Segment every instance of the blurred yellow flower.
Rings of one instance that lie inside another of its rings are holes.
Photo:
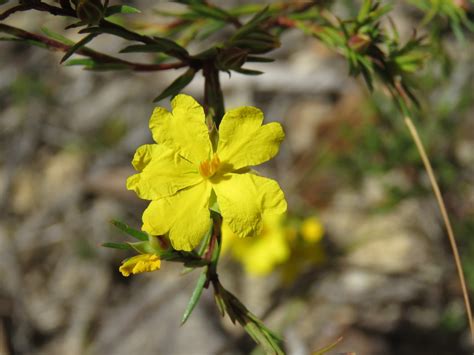
[[[263,163],[275,156],[284,137],[283,129],[279,123],[271,123],[263,125],[263,114],[259,109],[252,107],[242,107],[228,111],[224,116],[219,127],[217,147],[213,147],[205,121],[204,109],[192,97],[182,94],[177,96],[171,101],[172,113],[161,107],[154,109],[149,126],[156,143],[139,147],[131,163],[139,173],[127,178],[127,189],[135,191],[140,198],[152,201],[144,212],[142,229],[152,235],[163,235],[168,234],[174,249],[189,251],[196,247],[211,226],[210,211],[210,201],[216,199],[224,221],[234,233],[240,237],[259,235],[262,229],[262,216],[285,213],[287,207],[284,195],[276,181],[262,177],[250,172],[249,167]]]
[[[238,238],[224,223],[222,227],[222,253],[230,253],[232,257],[243,265],[246,272],[256,276],[263,276],[271,272],[279,265],[283,282],[292,282],[298,275],[309,267],[321,264],[325,261],[325,251],[321,242],[324,232],[324,228],[319,220],[314,216],[306,218],[301,222],[295,218],[288,218],[282,214],[277,216],[268,216],[263,219],[264,226],[261,234],[253,238]]]
[[[324,228],[320,221],[315,217],[310,217],[305,219],[302,223],[301,228],[301,234],[303,238],[306,242],[313,243],[317,243],[322,239],[324,232]]]
[[[282,224],[283,220],[282,215],[272,215],[264,217],[262,233],[254,238],[240,238],[234,234],[225,223],[222,227],[222,252],[225,253],[230,250],[233,257],[244,265],[245,270],[250,274],[257,276],[262,276],[272,272],[277,265],[286,261],[290,255],[290,249],[285,236],[285,230]]]
[[[161,263],[160,259],[156,255],[152,254],[141,254],[132,257],[122,262],[122,264],[119,269],[123,276],[127,277],[131,274],[135,274],[154,271],[160,269]]]

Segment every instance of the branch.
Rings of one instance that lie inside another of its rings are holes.
[[[141,72],[156,71],[160,71],[185,67],[189,64],[183,61],[174,63],[154,64],[137,63],[128,61],[102,53],[96,51],[86,47],[78,49],[77,54],[83,55],[103,64],[119,64],[126,65],[131,70]],[[52,50],[63,52],[66,52],[72,47],[47,37],[29,32],[15,27],[3,24],[0,24],[0,32],[7,33],[21,39],[34,41],[42,43]]]
[[[40,2],[29,2],[27,3],[18,5],[11,8],[0,14],[0,21],[4,20],[11,15],[17,12],[26,11],[33,9],[38,11],[47,12],[51,14],[56,16],[77,17],[75,12],[72,10],[65,9]]]

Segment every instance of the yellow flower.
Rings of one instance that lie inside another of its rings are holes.
[[[290,249],[286,239],[285,230],[282,224],[282,215],[265,216],[263,221],[264,225],[262,233],[254,238],[237,238],[225,223],[222,227],[222,252],[224,253],[230,250],[234,258],[243,264],[246,271],[250,274],[257,276],[262,276],[272,272],[276,266],[286,261],[290,255]]]
[[[127,277],[131,274],[135,274],[154,271],[160,269],[161,263],[160,259],[156,255],[152,254],[141,254],[130,258],[122,262],[122,264],[119,269],[123,276]]]
[[[144,212],[142,229],[152,235],[163,235],[168,233],[174,249],[189,251],[196,247],[211,226],[210,211],[210,201],[217,199],[219,208],[225,222],[236,235],[243,237],[261,234],[263,215],[285,213],[287,205],[282,191],[276,181],[251,173],[249,167],[263,163],[275,156],[284,137],[284,133],[279,123],[262,124],[264,115],[259,109],[252,107],[242,107],[228,111],[224,116],[219,127],[217,147],[213,147],[205,121],[204,110],[192,97],[180,94],[171,101],[172,113],[161,107],[155,109],[149,123],[155,144],[141,146],[135,154],[132,164],[139,173],[132,176],[127,180],[127,188],[136,192],[139,197],[152,201]]]
[[[303,238],[306,242],[313,243],[317,243],[322,239],[324,232],[324,227],[318,219],[314,217],[309,217],[304,220],[301,226],[301,234]]]

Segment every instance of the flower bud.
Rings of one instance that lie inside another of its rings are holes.
[[[76,12],[79,19],[89,24],[93,25],[98,24],[103,17],[104,13],[104,7],[101,0],[78,0],[76,8]]]
[[[356,34],[352,36],[351,36],[348,42],[348,46],[353,50],[359,53],[362,53],[366,51],[369,46],[371,42],[370,37],[364,34]]]
[[[453,0],[453,4],[457,7],[465,11],[468,11],[470,7],[469,1],[467,0]]]
[[[232,47],[221,50],[217,56],[217,65],[219,69],[224,70],[240,69],[245,62],[247,57],[248,51],[237,47]]]
[[[257,31],[249,33],[243,37],[235,40],[233,44],[238,47],[245,49],[248,49],[250,53],[255,54],[261,54],[266,53],[281,46],[277,38],[269,33],[262,30],[257,30]]]

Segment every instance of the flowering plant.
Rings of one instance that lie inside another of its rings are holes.
[[[438,45],[428,46],[424,37],[414,35],[402,44],[395,26],[388,32],[381,24],[393,7],[391,3],[377,0],[363,0],[355,14],[343,20],[331,9],[332,1],[296,1],[280,2],[269,5],[240,5],[227,9],[207,1],[193,0],[176,1],[186,6],[181,13],[165,13],[174,20],[156,30],[144,30],[125,18],[141,11],[128,5],[110,5],[108,0],[24,0],[0,13],[0,32],[6,35],[2,40],[28,43],[64,53],[60,62],[96,71],[123,70],[139,72],[151,72],[186,68],[155,98],[155,102],[172,97],[172,112],[160,107],[154,110],[149,126],[155,143],[139,146],[131,163],[138,172],[127,179],[126,187],[150,202],[143,214],[141,231],[115,221],[115,226],[138,241],[122,243],[104,243],[106,247],[130,250],[136,254],[123,262],[119,269],[123,276],[158,270],[165,261],[182,263],[187,270],[203,269],[182,319],[183,324],[188,319],[205,288],[212,286],[217,305],[222,315],[228,315],[234,323],[239,323],[267,354],[284,354],[284,347],[280,338],[270,330],[220,283],[217,270],[223,239],[235,238],[223,246],[251,272],[264,274],[295,256],[298,261],[306,259],[307,245],[316,245],[323,234],[321,225],[311,220],[305,221],[295,230],[282,230],[283,216],[287,208],[285,197],[277,182],[260,175],[251,168],[272,159],[278,152],[285,133],[279,123],[263,124],[263,113],[255,107],[242,107],[226,111],[220,81],[220,72],[259,75],[263,72],[246,67],[247,63],[266,63],[274,60],[264,55],[279,47],[282,33],[289,30],[301,31],[338,53],[346,60],[350,75],[362,77],[371,91],[380,85],[407,118],[406,122],[427,167],[438,201],[442,199],[410,117],[419,107],[414,78],[430,55],[439,51]],[[422,24],[433,30],[427,35],[434,39],[442,33],[433,19],[447,21],[458,38],[462,40],[462,30],[474,28],[466,13],[466,1],[408,1],[426,13]],[[76,30],[83,37],[75,42],[44,27],[41,35],[2,22],[16,13],[28,11],[43,12],[68,19],[66,29]],[[147,53],[153,57],[150,62],[137,62],[87,47],[97,38],[104,35],[116,36],[127,43],[120,54]],[[203,106],[188,95],[181,94],[200,72],[204,75]],[[460,276],[473,336],[474,330],[466,288],[461,271]],[[192,42],[202,51],[191,54],[187,46]],[[451,237],[452,233],[446,212],[441,208]],[[314,253],[307,258],[315,262],[322,255]],[[215,37],[220,40],[209,45],[206,41]],[[331,345],[316,353],[321,354],[331,349]],[[0,0],[0,6],[9,4],[9,0]],[[450,239],[456,255],[455,243]]]

